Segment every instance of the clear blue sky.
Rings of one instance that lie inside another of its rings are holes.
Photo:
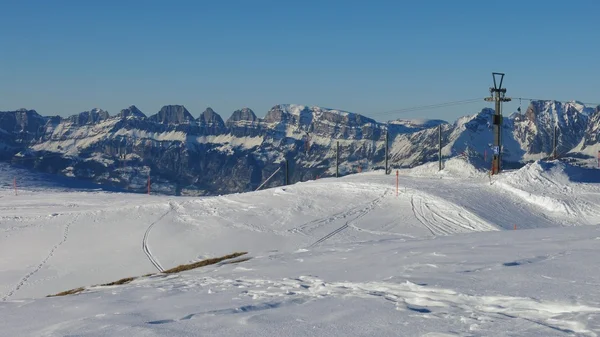
[[[463,106],[397,115],[391,114],[379,116],[373,113],[422,105],[482,97],[488,94],[492,71],[506,72],[507,96],[599,102],[598,82],[600,73],[600,1],[442,1],[225,1],[22,1],[0,0],[0,110],[12,110],[23,107],[36,110],[45,115],[68,115],[98,107],[114,114],[133,103],[149,116],[167,104],[184,104],[196,117],[209,105],[226,119],[235,108],[250,107],[261,117],[276,103],[293,103],[338,108],[385,120],[403,117],[424,117],[450,120],[490,105],[484,102]],[[517,108],[514,102],[506,107],[505,113]]]

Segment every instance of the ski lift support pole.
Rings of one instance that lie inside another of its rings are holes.
[[[501,169],[502,139],[502,111],[501,113],[502,102],[507,102],[511,101],[511,98],[505,97],[506,93],[506,88],[502,88],[503,79],[505,74],[503,73],[497,73],[492,73],[493,77],[494,86],[489,88],[491,96],[486,98],[485,101],[491,102],[495,102],[495,114],[493,115],[494,135],[494,143],[492,163],[492,170],[491,174],[496,174],[500,173]],[[497,80],[498,77],[499,83]]]

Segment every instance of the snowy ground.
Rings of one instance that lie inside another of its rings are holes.
[[[202,335],[287,336],[343,335],[362,336],[597,336],[600,332],[600,269],[597,262],[600,233],[600,224],[600,171],[573,168],[560,163],[536,163],[491,179],[460,160],[450,160],[441,174],[433,164],[399,172],[399,192],[396,196],[396,176],[376,172],[308,182],[258,192],[206,198],[167,197],[105,192],[89,188],[69,189],[60,184],[29,183],[16,197],[11,189],[13,176],[31,182],[36,178],[3,166],[0,172],[0,249],[0,335],[12,336],[113,335],[176,336]],[[123,286],[89,288],[82,294],[53,298],[43,296],[81,286],[88,286],[153,272],[201,259],[228,254],[235,251],[248,251],[251,260],[237,264],[222,264],[174,275],[145,277]]]

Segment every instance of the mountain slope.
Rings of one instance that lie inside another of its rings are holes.
[[[95,109],[65,119],[41,117],[33,111],[0,112],[6,126],[0,132],[0,150],[5,158],[11,158],[15,162],[47,172],[55,172],[140,191],[144,190],[148,174],[162,192],[177,194],[216,194],[253,190],[288,160],[291,182],[335,174],[336,147],[339,142],[340,174],[384,167],[386,131],[390,142],[390,165],[394,167],[410,167],[438,159],[438,126],[442,129],[442,156],[447,157],[462,155],[479,157],[482,163],[491,158],[490,147],[493,142],[491,119],[494,110],[484,109],[477,114],[463,117],[451,124],[440,121],[409,121],[401,120],[382,123],[355,113],[325,108],[281,103],[269,110],[264,118],[259,118],[251,109],[245,108],[235,111],[226,121],[209,107],[196,120],[184,106],[164,106],[157,114],[147,117],[133,105],[112,118],[106,111]],[[596,135],[598,114],[579,103],[539,102],[533,101],[525,113],[505,117],[503,123],[504,160],[508,163],[518,163],[551,155],[554,126],[558,128],[558,153],[579,152],[589,155],[597,142]],[[282,183],[284,175],[279,175],[267,185],[274,186]]]

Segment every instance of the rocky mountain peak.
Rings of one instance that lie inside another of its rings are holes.
[[[330,109],[318,107],[312,107],[313,114],[315,120],[324,121],[331,123],[337,124],[341,124],[352,127],[357,127],[362,126],[366,124],[376,124],[377,122],[372,119],[359,114],[335,109]]]
[[[267,113],[263,121],[267,123],[287,123],[307,125],[311,123],[313,119],[313,109],[306,106],[301,105],[287,104],[280,104],[272,107]]]
[[[38,118],[43,118],[42,116],[38,114],[35,110],[30,110],[23,108],[19,109],[17,109],[17,110],[13,112],[17,118],[21,119]]]
[[[182,105],[167,105],[162,107],[160,111],[156,114],[149,117],[149,120],[164,124],[181,124],[188,123],[194,119],[188,110]]]
[[[132,116],[136,118],[146,118],[146,115],[141,111],[134,105],[132,105],[125,109],[122,109],[118,115],[118,117],[122,118],[126,118],[130,116]]]
[[[216,113],[211,107],[207,107],[203,113],[201,114],[210,115],[216,114]]]
[[[201,126],[203,126],[224,127],[224,122],[220,115],[215,112],[212,108],[208,107],[200,116],[197,120]]]
[[[110,116],[108,112],[98,108],[95,108],[89,111],[85,111],[75,115],[68,117],[67,120],[77,125],[95,124],[101,121],[108,119]]]
[[[568,151],[577,145],[581,141],[585,134],[589,118],[588,114],[584,112],[585,106],[577,102],[539,101],[532,101],[524,115],[517,116],[514,120],[513,134],[520,144],[522,148],[530,155],[536,155],[543,156],[552,152],[553,147],[554,129],[558,127],[557,140],[558,147],[557,150],[558,154]]]
[[[10,149],[18,148],[31,142],[38,138],[43,131],[43,128],[48,118],[40,116],[35,110],[20,109],[15,111],[0,111],[0,144],[6,145],[2,148],[9,151],[8,153],[0,151],[0,158],[4,158],[7,154],[11,154]]]
[[[473,115],[465,116],[460,118],[454,123],[454,127],[462,130],[466,129],[475,132],[480,132],[491,129],[493,125],[493,115],[495,114],[495,110],[490,108],[484,108],[478,113]],[[506,124],[508,118],[504,118],[503,124]]]
[[[532,101],[528,107],[525,114],[528,120],[537,124],[540,124],[554,126],[564,126],[577,124],[581,121],[587,121],[587,113],[584,112],[585,106],[577,102],[540,101]]]
[[[226,121],[228,125],[235,122],[242,121],[248,121],[253,122],[258,121],[258,119],[255,114],[251,109],[245,107],[239,110],[234,111],[230,118]]]

